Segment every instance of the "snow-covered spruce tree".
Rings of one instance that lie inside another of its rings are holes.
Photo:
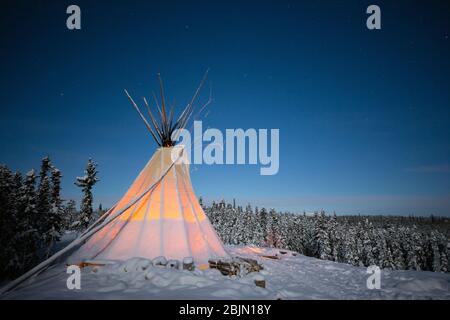
[[[308,241],[307,246],[308,252],[308,256],[319,258],[319,251],[317,239],[316,237],[317,233],[317,226],[319,218],[318,213],[319,212],[315,211],[313,216],[308,216],[307,219]]]
[[[0,240],[2,244],[8,244],[14,233],[15,219],[13,213],[13,204],[11,198],[13,190],[13,176],[10,170],[5,166],[1,164],[0,169]],[[0,248],[0,276],[2,280],[8,277],[8,264],[12,256],[11,247],[10,245],[2,245]]]
[[[265,242],[266,240],[266,245],[269,247],[273,247],[280,248],[279,237],[280,234],[279,229],[279,219],[278,215],[275,210],[272,207],[267,215],[266,236]]]
[[[437,231],[436,230],[438,242],[438,247],[440,255],[440,271],[443,272],[449,272],[449,260],[450,242],[447,235],[441,232]]]
[[[62,227],[61,212],[60,185],[61,174],[58,169],[54,168],[48,156],[42,159],[39,177],[40,178],[36,205],[36,209],[38,217],[37,222],[37,227],[40,233],[41,239],[41,245],[43,256],[49,256],[54,243],[59,240]]]
[[[22,176],[19,172],[15,172],[12,181],[13,185],[11,195],[12,214],[16,223],[15,222],[14,229],[14,236],[10,239],[10,243],[13,248],[13,256],[9,263],[12,269],[22,269],[22,262],[20,258],[21,245],[20,241],[24,232],[26,231],[23,224],[22,203],[24,196],[23,180]]]
[[[234,209],[233,208],[231,204],[226,204],[225,207],[225,214],[224,219],[225,217],[224,229],[223,231],[228,243],[231,244],[238,244],[234,238],[235,235],[234,230],[237,223],[236,210]]]
[[[356,229],[356,234],[355,238],[356,242],[356,251],[355,253],[358,260],[357,266],[363,267],[365,264],[365,257],[364,236],[364,232],[362,223],[358,222],[355,227]]]
[[[30,222],[30,226],[35,227],[36,204],[37,200],[36,189],[36,175],[34,169],[31,169],[26,175],[23,187],[24,190],[23,193],[24,198],[22,200],[22,206],[23,204],[22,210],[24,215],[28,218]]]
[[[373,236],[373,225],[369,222],[370,221],[366,218],[362,227],[362,239],[363,251],[363,255],[362,259],[364,266],[369,266],[378,264],[377,263],[377,259],[374,251],[374,244],[372,240]]]
[[[234,232],[235,226],[237,222],[236,219],[236,213],[231,204],[226,204],[225,207],[225,216],[224,233],[226,237],[227,241],[227,243],[232,244],[237,244],[234,238],[235,233]]]
[[[16,235],[16,246],[15,244],[17,255],[17,275],[22,273],[29,269],[39,261],[38,250],[41,244],[40,241],[40,236],[38,228],[38,217],[36,209],[36,203],[37,199],[36,190],[36,176],[34,170],[30,170],[26,175],[23,182],[19,207],[18,214],[18,229],[20,230]]]
[[[424,265],[423,270],[432,271],[433,257],[433,251],[431,239],[431,235],[430,234],[426,234],[425,236],[424,243]]]
[[[340,234],[338,230],[338,225],[336,213],[332,213],[334,214],[328,219],[328,225],[327,227],[329,231],[329,236],[331,248],[331,256],[333,261],[339,261],[339,255],[341,243],[341,239],[339,236]]]
[[[254,244],[254,232],[253,215],[254,215],[251,207],[249,203],[245,209],[242,213],[242,218],[244,221],[244,225],[245,231],[244,229],[243,243],[248,244]]]
[[[444,235],[439,244],[440,256],[440,271],[443,272],[449,272],[449,245],[448,241]]]
[[[227,243],[227,240],[225,232],[226,219],[225,214],[225,208],[220,201],[219,203],[215,204],[213,211],[214,211],[215,221],[215,227],[218,234],[224,243]]]
[[[404,243],[406,254],[406,268],[412,270],[422,270],[424,266],[420,264],[423,256],[422,251],[422,240],[420,236],[415,227],[412,228],[406,228],[407,232],[405,234],[406,239],[405,239]]]
[[[355,226],[348,226],[347,232],[345,233],[344,242],[344,262],[358,267],[360,258],[359,260],[357,245],[357,232]]]
[[[203,206],[202,207],[206,215],[210,221],[213,227],[216,228],[215,225],[215,214],[214,209],[215,203],[214,200],[211,207],[209,207],[203,204]]]
[[[394,269],[397,270],[404,270],[406,265],[405,260],[402,244],[403,238],[403,232],[402,228],[395,227],[391,227],[389,230],[389,235],[391,250],[393,258]]]
[[[439,247],[439,242],[437,233],[433,231],[431,235],[432,252],[433,256],[432,269],[434,272],[440,272],[441,270],[441,257]]]
[[[248,242],[248,237],[247,233],[249,228],[248,223],[247,217],[243,211],[237,207],[238,208],[233,208],[232,211],[235,217],[235,221],[234,226],[232,229],[232,235],[233,243],[237,245],[241,245],[249,243]]]
[[[301,254],[306,254],[306,242],[307,244],[306,235],[307,237],[305,222],[306,218],[302,215],[290,214],[288,218],[289,222],[287,226],[287,231],[288,235],[286,241],[286,245],[288,249],[298,252]]]
[[[329,237],[329,233],[327,227],[328,226],[327,222],[327,218],[324,211],[322,209],[321,214],[317,216],[317,222],[315,226],[315,239],[317,243],[317,255],[320,259],[327,260],[332,260],[332,250]]]
[[[60,212],[62,205],[63,201],[60,196],[61,190],[61,181],[62,175],[60,171],[60,170],[53,166],[51,170],[51,181],[52,185],[51,192],[51,201],[54,213],[55,212]]]
[[[297,231],[298,226],[295,219],[296,215],[290,213],[286,213],[286,224],[285,226],[286,230],[282,233],[286,232],[286,236],[284,240],[284,244],[286,249],[292,250],[301,253],[299,249],[298,250],[297,242],[301,244],[301,241],[297,241],[296,237]]]
[[[51,228],[52,224],[51,219],[52,202],[51,193],[51,187],[50,182],[49,173],[51,169],[51,162],[48,156],[42,159],[40,171],[39,176],[39,183],[37,197],[36,209],[38,217],[36,221],[40,236],[41,241],[40,247],[44,249],[44,250],[48,248],[51,243],[52,235]]]
[[[224,200],[223,200],[217,204],[214,205],[213,212],[214,210],[213,216],[215,221],[214,226],[219,236],[222,240],[224,243],[228,244],[229,238],[229,236],[227,232],[228,218],[226,214],[226,209]]]
[[[89,159],[85,171],[85,175],[82,177],[77,177],[75,184],[82,189],[83,195],[78,222],[75,227],[79,232],[84,231],[88,227],[91,222],[93,211],[92,205],[93,201],[92,188],[99,180],[97,177],[97,164],[91,159]]]
[[[386,238],[388,234],[386,230],[379,228],[376,231],[377,241],[376,239],[376,244],[378,255],[378,264],[377,264],[380,268],[393,269],[394,269],[394,262],[392,256],[392,254],[387,242]]]
[[[12,200],[12,205],[14,209],[14,214],[17,218],[19,213],[23,197],[23,178],[20,172],[16,171],[13,176],[13,192],[11,202]]]
[[[263,223],[258,207],[255,207],[255,210],[253,216],[252,214],[253,243],[254,245],[259,246],[263,246],[264,244],[264,236],[266,223],[266,219]]]
[[[7,264],[8,271],[8,275],[14,277],[18,275],[16,270],[22,269],[22,262],[19,257],[20,255],[20,238],[24,230],[21,227],[20,206],[20,202],[22,198],[23,186],[22,176],[21,176],[20,172],[15,172],[12,177],[12,186],[10,194],[11,215],[11,219],[16,222],[12,225],[13,235],[8,241],[10,247],[9,251],[11,255]]]
[[[63,229],[68,230],[73,230],[77,224],[76,223],[78,220],[78,213],[76,207],[76,201],[72,199],[69,199],[63,207],[63,215],[62,213],[65,228]]]
[[[338,224],[336,233],[336,237],[339,239],[338,256],[338,261],[344,263],[346,263],[346,257],[345,259],[346,249],[346,237],[347,231],[349,227],[349,223],[348,223],[347,219],[343,218],[341,220],[337,220]]]
[[[14,174],[5,166],[0,166],[0,241],[4,244],[0,248],[0,279],[12,278],[17,276],[27,268],[26,262],[23,257],[24,254],[28,254],[32,248],[27,246],[26,240],[28,228],[23,218],[23,202],[25,198],[23,180],[22,176],[18,171]]]
[[[268,213],[267,211],[264,207],[260,209],[259,216],[260,229],[262,233],[262,245],[267,246],[268,226]]]
[[[254,212],[250,205],[248,205],[246,209],[247,220],[248,218],[249,220],[249,243],[256,246],[261,246],[263,242],[263,232],[261,226],[259,214],[256,207]]]
[[[55,242],[59,241],[62,232],[64,228],[64,224],[62,215],[63,213],[62,201],[60,197],[61,187],[61,178],[62,176],[60,170],[53,166],[52,165],[50,180],[51,180],[50,199],[51,210],[49,211],[48,218],[48,226],[47,237],[49,242],[46,255],[49,256],[51,251],[50,251],[52,247]]]
[[[278,234],[278,240],[277,247],[280,248],[289,249],[287,245],[288,240],[290,236],[289,231],[289,226],[293,221],[291,216],[293,216],[291,214],[287,213],[278,213],[278,225],[276,231],[277,236]]]
[[[9,262],[10,269],[9,276],[16,277],[29,269],[39,261],[38,251],[40,244],[40,235],[37,229],[36,222],[37,214],[36,216],[35,205],[36,198],[35,191],[35,182],[36,178],[33,170],[28,173],[24,179],[20,173],[15,173],[14,178],[14,194],[12,198],[14,202],[14,214],[16,223],[14,227],[14,235],[9,241],[14,253]]]
[[[427,270],[427,262],[426,251],[427,243],[426,238],[427,240],[427,233],[419,228],[418,228],[416,232],[416,236],[418,239],[419,247],[417,248],[418,264],[420,266],[420,270]]]

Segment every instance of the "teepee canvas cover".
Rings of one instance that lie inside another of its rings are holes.
[[[181,260],[187,257],[192,257],[195,263],[205,263],[210,257],[227,257],[228,255],[195,196],[191,183],[188,165],[177,160],[173,165],[172,153],[181,151],[176,147],[160,147],[122,198],[109,214],[114,217],[115,210],[119,210],[135,199],[139,195],[145,192],[146,188],[156,182],[155,187],[147,193],[138,201],[96,233],[76,252],[69,259],[71,263],[98,260],[124,260],[134,257],[141,257],[150,259],[161,256],[171,259]]]

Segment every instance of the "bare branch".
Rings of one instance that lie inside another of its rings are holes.
[[[193,109],[193,105],[203,85],[206,80],[209,70],[209,68],[208,68],[205,73],[194,95],[191,100],[191,101],[187,107],[188,111],[186,114],[186,116],[182,123],[181,122],[180,128],[184,128],[187,122],[192,114]]]
[[[163,135],[158,125],[158,124],[151,111],[148,103],[145,97],[143,97],[144,103],[146,105],[147,109],[147,111],[151,119],[153,125],[158,134],[162,141],[162,139]]]
[[[160,86],[160,91],[162,110],[162,114],[163,118],[162,121],[163,127],[165,132],[168,132],[164,129],[166,129],[167,117],[165,104],[164,89],[163,82],[160,73],[157,74]]]
[[[145,124],[147,128],[151,134],[155,141],[160,147],[161,145],[156,136],[154,132],[146,119],[133,99],[129,94],[125,88],[124,91],[132,104],[141,117]]]
[[[172,127],[173,118],[174,114],[174,104],[172,104],[170,109],[168,121],[168,128],[169,134],[170,134]]]
[[[212,95],[212,88],[210,85],[210,93],[208,101],[203,105],[194,117],[194,118],[198,117],[205,108],[211,103],[212,103],[213,100]]]
[[[158,110],[160,117],[161,121],[162,119],[162,114],[161,109],[158,102],[155,92],[152,92],[153,98]]]
[[[213,102],[212,95],[212,90],[210,90],[210,95],[208,100],[200,109],[196,114],[194,117],[194,120],[197,119],[197,118],[206,107]],[[180,132],[181,131],[177,131],[177,135],[174,138],[174,140],[177,140],[179,136]],[[180,127],[179,129],[184,129],[184,127]],[[191,128],[192,130],[193,124],[193,123],[192,123]]]

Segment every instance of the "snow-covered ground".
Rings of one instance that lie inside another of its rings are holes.
[[[30,281],[25,285],[3,297],[7,299],[450,299],[450,275],[441,273],[408,271],[393,271],[383,270],[381,274],[381,289],[368,289],[366,283],[370,275],[366,273],[367,269],[298,255],[294,256],[289,252],[282,254],[276,249],[240,246],[227,248],[234,255],[253,258],[263,264],[264,270],[259,273],[251,273],[242,277],[232,278],[221,275],[219,271],[213,269],[189,271],[174,270],[162,267],[151,266],[148,260],[138,259],[101,267],[87,267],[82,269],[80,290],[68,290],[66,284],[68,276],[65,265],[56,265]],[[254,284],[255,277],[263,276],[266,281],[266,289],[258,287]],[[280,260],[267,259],[261,255],[280,255]]]

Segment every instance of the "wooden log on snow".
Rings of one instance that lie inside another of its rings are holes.
[[[256,286],[263,288],[267,287],[266,286],[266,284],[265,280],[254,280]]]
[[[188,257],[183,259],[183,270],[193,271],[195,268],[193,260],[191,257]]]
[[[264,288],[266,287],[266,282],[264,277],[260,274],[257,274],[254,276],[253,277],[255,285],[259,287]]]
[[[274,260],[279,260],[280,258],[279,256],[275,255],[261,255],[261,257]]]

